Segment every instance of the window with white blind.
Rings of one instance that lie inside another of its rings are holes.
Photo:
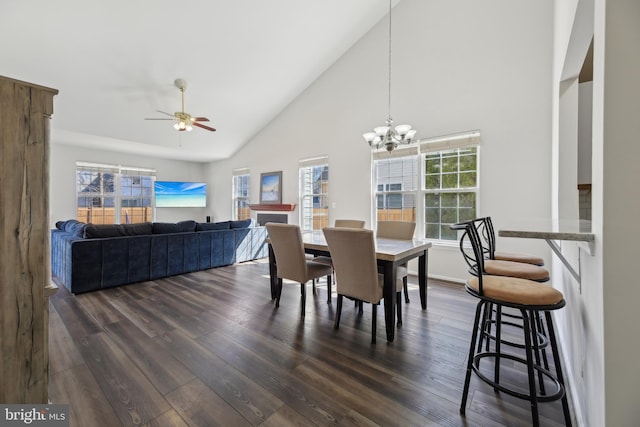
[[[329,202],[328,198],[329,184],[329,174],[328,157],[325,156],[301,160],[299,165],[300,191],[300,226],[303,231],[320,230],[329,225]]]
[[[409,150],[401,156],[388,154],[374,161],[374,173],[376,185],[375,191],[376,207],[376,220],[416,221],[416,194],[418,178],[418,160],[417,151]]]
[[[249,169],[237,169],[233,171],[232,189],[233,215],[233,220],[242,220],[250,218],[249,200],[250,196],[250,173]]]
[[[445,241],[457,241],[457,234],[449,229],[450,224],[477,217],[477,202],[479,191],[479,150],[480,136],[479,131],[473,131],[433,138],[422,138],[416,146],[398,148],[390,153],[383,151],[373,152],[374,166],[374,191],[376,198],[376,220],[393,220],[416,221],[416,235],[421,235],[430,240]]]
[[[155,170],[115,165],[107,165],[77,162],[76,167],[77,219],[83,222],[99,224],[137,223],[153,221],[154,212],[153,205],[153,184],[155,180]]]

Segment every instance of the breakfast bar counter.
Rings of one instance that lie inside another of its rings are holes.
[[[580,275],[569,262],[562,253],[561,249],[557,241],[575,241],[584,243],[589,254],[593,254],[593,244],[595,240],[595,236],[591,231],[591,222],[586,220],[577,220],[560,219],[556,220],[532,220],[524,222],[515,223],[498,231],[498,235],[502,237],[514,237],[525,238],[544,239],[576,280],[580,283]]]

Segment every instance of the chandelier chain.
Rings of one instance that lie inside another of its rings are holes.
[[[388,18],[389,16],[388,35],[388,41],[389,39],[388,48],[388,116],[390,122],[391,120],[391,80],[392,58],[391,60],[392,54],[392,21],[391,17],[392,11],[392,0],[389,0],[389,11]]]

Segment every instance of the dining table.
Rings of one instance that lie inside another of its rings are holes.
[[[432,244],[424,239],[401,240],[375,237],[376,257],[379,271],[384,277],[383,291],[385,322],[387,341],[392,342],[395,337],[396,293],[397,267],[413,259],[418,258],[418,283],[422,310],[426,310],[427,302],[428,251]],[[303,247],[306,253],[318,256],[330,256],[329,247],[321,230],[302,232]],[[272,300],[276,298],[277,292],[277,265],[274,252],[270,244],[268,245],[271,293]]]

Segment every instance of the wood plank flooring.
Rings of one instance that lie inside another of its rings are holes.
[[[73,296],[62,287],[51,300],[50,331],[50,401],[71,404],[71,426],[299,426],[333,425],[338,426],[530,426],[529,403],[498,393],[473,377],[466,417],[459,414],[465,364],[476,301],[459,285],[429,280],[428,310],[421,310],[416,285],[410,287],[411,304],[403,304],[403,326],[397,330],[394,343],[386,343],[383,310],[379,310],[377,344],[370,345],[371,307],[367,304],[361,317],[346,299],[339,330],[333,330],[336,300],[329,306],[326,302],[326,288],[319,284],[316,296],[308,289],[305,319],[300,318],[300,285],[285,283],[280,307],[276,310],[270,298],[267,263],[262,260]],[[540,404],[542,426],[564,425],[560,402]],[[504,369],[503,378],[520,376],[520,369]]]

